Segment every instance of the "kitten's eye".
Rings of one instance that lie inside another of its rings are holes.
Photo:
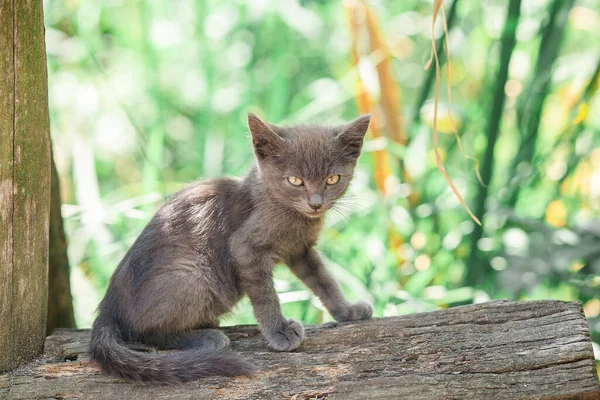
[[[336,184],[339,180],[341,176],[339,175],[333,175],[328,178],[326,182],[328,185],[332,185]]]
[[[287,179],[289,183],[295,186],[299,186],[303,185],[303,181],[299,178],[294,176],[288,176]]]

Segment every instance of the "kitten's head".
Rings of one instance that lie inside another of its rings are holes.
[[[254,151],[258,164],[262,182],[273,196],[281,203],[311,218],[318,218],[336,202],[346,191],[351,180],[356,163],[361,151],[363,140],[371,119],[370,115],[362,116],[347,124],[333,127],[327,127],[316,125],[302,125],[287,127],[280,127],[262,121],[253,114],[248,114],[248,122],[252,137]]]

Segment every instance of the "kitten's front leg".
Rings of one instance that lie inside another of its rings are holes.
[[[324,306],[337,321],[349,321],[365,319],[371,319],[373,311],[371,305],[362,301],[353,304],[346,300],[341,291],[338,284],[328,272],[325,267],[318,252],[315,249],[311,248],[298,257],[293,258],[289,263],[290,268],[294,274],[306,284],[321,300]]]
[[[271,348],[280,351],[292,351],[300,345],[304,337],[303,325],[294,320],[286,320],[282,314],[278,296],[274,288],[272,275],[273,263],[271,255],[261,254],[261,250],[255,250],[245,245],[238,245],[234,252],[239,266],[239,272],[242,288],[249,298],[256,318],[259,323],[262,333]]]

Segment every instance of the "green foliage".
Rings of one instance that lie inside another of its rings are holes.
[[[369,138],[343,215],[330,215],[319,246],[350,299],[372,299],[377,316],[404,314],[500,298],[523,299],[553,298],[583,302],[596,343],[600,340],[600,103],[596,92],[600,46],[589,38],[598,36],[599,0],[582,0],[563,3],[569,18],[548,18],[559,0],[523,1],[514,48],[503,55],[510,58],[506,81],[496,92],[507,97],[501,109],[491,109],[501,61],[500,42],[508,2],[459,0],[451,24],[452,104],[440,103],[441,120],[448,109],[457,125],[464,152],[486,163],[490,185],[483,191],[476,178],[473,162],[461,156],[454,137],[441,124],[440,145],[446,168],[470,205],[480,193],[484,227],[473,236],[474,226],[435,167],[431,141],[431,75],[422,68],[430,52],[431,2],[399,1],[372,3],[392,52],[392,74],[402,91],[401,105],[408,134],[408,145]],[[121,257],[164,199],[192,180],[223,175],[242,175],[253,158],[244,115],[250,110],[276,123],[312,122],[335,123],[356,117],[356,77],[377,82],[373,61],[367,56],[357,72],[350,59],[352,44],[343,2],[310,1],[268,2],[165,0],[152,1],[49,0],[45,1],[52,130],[57,164],[61,175],[77,319],[80,326],[90,326],[93,311]],[[312,324],[332,319],[314,297],[283,267],[275,272],[285,315]],[[381,195],[374,180],[377,149],[386,151],[390,159],[389,194]],[[247,300],[224,323],[254,323]],[[486,153],[490,117],[500,124],[493,148]],[[413,183],[402,182],[401,157]],[[547,30],[564,29],[561,41]],[[538,59],[550,45],[554,56]],[[535,91],[539,80],[544,81],[543,91]],[[547,21],[562,21],[565,26],[556,27]],[[473,248],[478,257],[468,258]]]

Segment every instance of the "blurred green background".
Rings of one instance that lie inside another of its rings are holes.
[[[317,122],[335,124],[369,111],[375,118],[350,192],[345,217],[330,215],[318,245],[349,298],[373,300],[376,316],[400,315],[495,299],[553,299],[581,301],[589,321],[597,355],[600,333],[600,99],[597,95],[600,59],[600,0],[468,0],[446,1],[451,61],[451,104],[448,100],[444,68],[440,93],[439,149],[447,170],[467,202],[484,223],[481,230],[471,220],[436,167],[432,141],[434,69],[423,69],[430,55],[432,1],[284,0],[279,1],[105,0],[45,0],[45,9],[52,135],[62,187],[63,212],[67,231],[77,326],[89,327],[111,274],[129,246],[165,199],[190,181],[224,175],[243,175],[253,158],[246,122],[248,110],[276,123]],[[317,300],[284,268],[276,269],[276,282],[286,316],[311,324],[332,320]],[[250,305],[245,300],[223,324],[254,323]],[[434,30],[444,66],[441,19]],[[452,117],[463,146],[458,147],[448,115]],[[485,185],[479,184],[476,172],[480,172]]]

